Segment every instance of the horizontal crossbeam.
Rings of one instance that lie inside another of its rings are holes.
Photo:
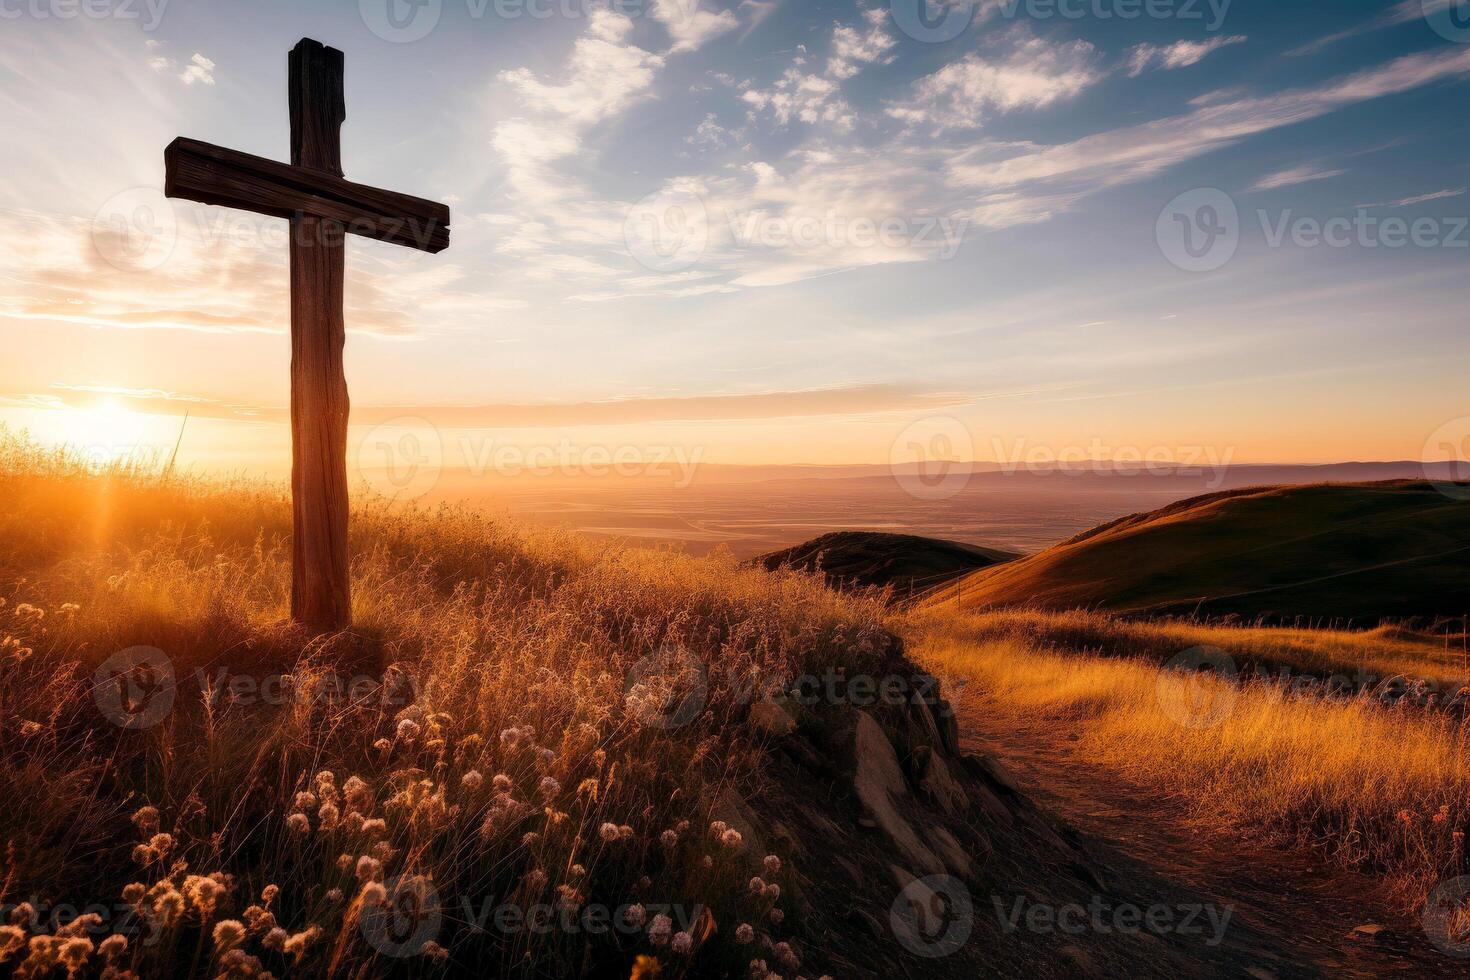
[[[442,252],[450,243],[450,210],[445,204],[357,184],[323,171],[294,166],[191,139],[177,138],[165,149],[166,196],[286,218],[307,215],[340,222],[347,232],[433,253]]]

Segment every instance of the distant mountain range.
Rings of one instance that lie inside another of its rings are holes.
[[[895,599],[907,598],[917,592],[933,588],[978,570],[1016,559],[1015,553],[919,536],[877,532],[845,531],[826,534],[800,545],[760,556],[752,561],[771,570],[786,567],[823,574],[829,585],[838,588],[892,587]]]

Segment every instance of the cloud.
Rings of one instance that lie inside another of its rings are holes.
[[[537,404],[424,405],[352,405],[352,425],[374,425],[407,416],[421,418],[443,428],[537,428],[698,421],[737,421],[793,418],[864,416],[938,409],[971,403],[972,396],[892,384],[860,384],[801,390],[677,397],[635,398],[595,402]],[[203,418],[284,423],[290,420],[288,407],[236,404],[163,390],[53,384],[46,392],[16,392],[0,396],[19,404],[42,408],[88,408],[109,397],[124,401],[130,410],[144,414]]]
[[[1153,176],[1180,163],[1254,135],[1319,117],[1344,106],[1416,88],[1436,81],[1470,74],[1470,47],[1410,55],[1315,86],[1266,96],[1221,102],[1204,101],[1191,112],[1045,147],[1029,143],[990,143],[959,152],[947,164],[954,183],[990,193],[1009,191],[1040,199],[1053,199],[1064,193],[1085,194]]]
[[[1447,9],[1460,0],[1401,0],[1397,4],[1375,17],[1361,24],[1318,39],[1286,52],[1290,56],[1307,56],[1347,39],[1412,21]]]
[[[654,0],[651,12],[653,18],[664,26],[673,42],[670,53],[694,52],[711,40],[738,28],[740,20],[730,11],[709,12],[701,9],[701,0]]]
[[[1094,66],[1095,47],[1082,40],[1056,44],[1032,36],[1019,42],[1003,58],[986,58],[974,52],[915,83],[909,99],[890,104],[886,114],[909,125],[928,124],[940,129],[980,127],[989,115],[1023,109],[1038,109],[1075,96],[1103,77]]]
[[[212,87],[215,83],[214,73],[215,63],[201,54],[195,53],[179,77],[184,84],[191,85],[197,82]]]
[[[1464,195],[1470,188],[1463,187],[1458,189],[1447,189],[1388,202],[1356,205],[1361,209],[1368,209],[1398,207],[1407,207],[1436,200],[1455,198]]]
[[[889,53],[898,43],[886,28],[887,11],[880,8],[866,12],[868,27],[866,31],[852,26],[839,24],[834,30],[827,71],[828,75],[841,81],[857,75],[864,66],[875,63],[888,64],[894,59]]]
[[[1267,191],[1340,176],[1347,172],[1343,169],[1323,169],[1317,164],[1307,164],[1263,176],[1250,189],[1254,191]]]
[[[786,126],[795,120],[810,125],[826,124],[839,131],[850,130],[855,124],[856,116],[852,108],[842,96],[839,84],[832,79],[821,75],[803,72],[799,67],[794,66],[787,69],[770,89],[747,89],[740,98],[756,113],[768,112],[779,126]]]
[[[1150,68],[1170,70],[1194,65],[1213,52],[1223,47],[1245,42],[1248,38],[1243,35],[1225,37],[1217,37],[1201,42],[1182,41],[1162,46],[1147,44],[1139,44],[1130,51],[1129,77],[1137,77]]]

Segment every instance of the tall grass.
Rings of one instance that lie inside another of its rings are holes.
[[[1470,825],[1470,729],[1455,715],[1407,706],[1387,707],[1367,696],[1333,699],[1253,676],[1239,682],[1212,674],[1162,670],[1158,656],[1118,654],[1144,638],[1173,646],[1203,644],[1226,650],[1268,650],[1299,663],[1341,666],[1345,650],[1383,667],[1412,668],[1392,642],[1381,655],[1368,652],[1382,637],[1346,634],[1314,640],[1290,631],[1128,623],[1094,614],[968,614],[944,609],[916,613],[908,625],[912,651],[923,663],[967,678],[986,709],[1014,719],[1054,718],[1081,736],[1076,746],[1085,761],[1186,801],[1195,818],[1218,827],[1273,835],[1318,848],[1336,862],[1387,877],[1407,906],[1418,906],[1437,883],[1470,872],[1463,838]],[[1111,655],[1068,648],[1058,637],[1092,637],[1083,647],[1113,651]]]
[[[636,961],[667,976],[746,971],[752,958],[794,966],[801,953],[790,869],[749,851],[722,799],[760,792],[764,751],[743,727],[744,693],[774,679],[889,649],[878,603],[829,593],[810,578],[749,572],[730,559],[617,549],[549,531],[527,532],[466,511],[395,511],[376,501],[356,505],[352,525],[355,625],[349,634],[309,641],[287,624],[289,507],[277,488],[221,487],[137,471],[91,469],[71,457],[12,439],[0,443],[0,801],[0,898],[10,922],[0,926],[0,961],[24,974],[234,976],[418,973],[452,965],[493,975],[627,975]],[[126,729],[110,721],[93,672],[118,651],[143,645],[164,652],[174,672],[172,708],[146,728]],[[502,906],[552,909],[547,931],[501,925],[485,913]],[[57,929],[57,905],[97,906],[94,918]],[[594,906],[617,917],[599,933],[577,924]],[[381,924],[436,927],[404,941]],[[692,706],[687,725],[667,727],[667,710]],[[358,674],[344,693],[326,682]]]

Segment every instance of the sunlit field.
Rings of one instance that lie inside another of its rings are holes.
[[[1406,696],[1389,708],[1367,693],[1347,695],[1281,682],[1286,664],[1298,675],[1365,671],[1454,678],[1450,658],[1414,660],[1420,648],[1434,652],[1436,640],[1412,639],[1391,630],[1345,633],[1128,622],[1093,613],[964,613],[944,606],[914,613],[906,625],[913,654],[929,668],[969,679],[968,697],[989,713],[1077,733],[1081,758],[1184,801],[1200,822],[1315,848],[1332,861],[1388,878],[1407,909],[1417,909],[1435,884],[1470,872],[1463,838],[1470,823],[1470,729],[1457,711]],[[1229,652],[1232,661],[1276,666],[1273,671],[1242,672],[1236,682],[1210,672],[1162,669],[1170,656],[1198,645]]]
[[[728,560],[601,546],[552,532],[526,532],[462,511],[411,512],[364,502],[354,513],[355,630],[325,643],[307,643],[287,625],[289,502],[273,487],[200,485],[150,472],[102,469],[10,439],[0,449],[0,722],[0,837],[7,841],[0,890],[9,923],[0,926],[0,968],[28,976],[368,976],[453,965],[485,975],[747,975],[755,959],[790,977],[802,972],[790,860],[753,851],[725,802],[761,792],[764,751],[740,726],[743,693],[773,678],[838,660],[851,666],[890,648],[878,603],[835,595],[804,576],[753,573]],[[599,905],[613,922],[605,932],[493,927],[482,918],[504,904],[575,915]],[[376,922],[403,906],[439,915],[437,938],[424,944]],[[121,679],[97,668],[138,647],[157,649]],[[38,926],[64,905],[86,914],[53,935]],[[692,699],[690,656],[707,668],[708,692]]]

